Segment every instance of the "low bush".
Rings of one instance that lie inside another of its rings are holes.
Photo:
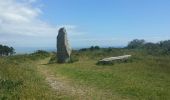
[[[46,51],[42,50],[38,50],[33,53],[29,55],[32,60],[40,59],[45,58],[50,56],[50,53]]]

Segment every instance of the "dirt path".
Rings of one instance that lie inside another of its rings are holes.
[[[57,94],[68,95],[74,98],[75,97],[82,100],[83,99],[87,100],[88,98],[87,94],[90,92],[86,90],[88,89],[86,89],[81,87],[70,85],[69,80],[66,80],[60,76],[55,75],[52,71],[50,71],[48,67],[50,67],[47,64],[50,58],[46,58],[48,59],[41,60],[37,63],[37,67],[40,72],[44,77],[45,75],[46,81],[50,86],[53,90],[57,92]]]

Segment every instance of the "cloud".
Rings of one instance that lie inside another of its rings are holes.
[[[20,35],[37,36],[45,36],[48,32],[48,36],[50,34],[55,34],[53,33],[57,31],[57,29],[56,27],[49,24],[39,19],[39,15],[40,16],[42,12],[40,8],[31,6],[33,5],[31,4],[37,1],[35,0],[0,0],[0,34],[15,34]]]
[[[5,23],[28,23],[34,21],[32,20],[37,20],[38,15],[41,13],[41,10],[38,8],[32,6],[31,3],[21,2],[18,1],[18,2],[15,0],[0,0],[1,4],[0,2],[0,16],[1,20]]]
[[[65,27],[66,28],[68,33],[69,33],[69,37],[73,38],[74,37],[79,36],[84,33],[79,30],[78,29],[76,25],[68,25],[70,24],[62,25],[52,25],[40,19],[40,18],[44,12],[41,9],[41,8],[37,2],[37,0],[0,0],[0,43],[23,47],[28,46],[28,47],[33,46],[45,46],[54,45],[55,47],[56,40],[55,36],[56,37],[58,33],[58,29],[61,27]]]
[[[60,27],[66,27],[67,31],[72,33],[73,35],[79,32],[76,31],[76,26],[74,25],[57,25],[55,26],[48,23],[44,21],[40,20],[41,13],[43,13],[41,9],[37,6],[33,6],[34,3],[38,1],[36,0],[0,0],[0,34],[8,34],[6,35],[12,34],[21,35],[32,36],[45,37],[52,36],[50,37],[56,36],[57,32]]]

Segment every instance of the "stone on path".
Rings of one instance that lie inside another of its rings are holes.
[[[58,32],[57,41],[57,57],[58,63],[65,63],[70,61],[70,59],[71,51],[72,51],[68,41],[66,29],[64,28],[60,28]]]

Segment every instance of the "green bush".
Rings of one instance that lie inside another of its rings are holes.
[[[138,51],[141,50],[144,52],[144,51],[149,55],[169,55],[170,53],[170,40],[161,41],[157,43],[145,42],[145,40],[140,40],[136,39],[130,42],[129,43],[127,47],[125,48],[130,49],[137,49]]]
[[[50,53],[46,51],[42,50],[38,50],[33,53],[29,55],[32,60],[40,59],[45,58],[50,56]]]
[[[130,42],[129,43],[127,47],[127,48],[131,49],[142,48],[144,46],[145,42],[145,40],[141,39],[143,40],[135,39]]]
[[[4,56],[13,55],[15,53],[15,49],[13,47],[9,47],[5,45],[1,45],[0,43],[0,56]]]

